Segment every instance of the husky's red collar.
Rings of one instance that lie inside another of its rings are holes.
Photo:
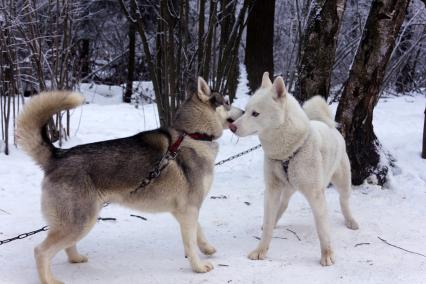
[[[195,140],[206,141],[210,141],[210,143],[213,139],[213,136],[207,134],[201,133],[189,133],[183,132],[174,143],[170,145],[168,149],[171,154],[176,154],[179,149],[181,144],[185,137],[186,136],[188,136]]]

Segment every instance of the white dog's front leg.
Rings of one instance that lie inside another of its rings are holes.
[[[328,216],[326,202],[324,194],[324,190],[318,189],[319,190],[314,190],[305,195],[309,203],[313,213],[316,227],[320,242],[321,250],[321,258],[320,263],[324,266],[331,266],[334,262],[334,254],[331,245],[330,236],[330,232]]]
[[[254,260],[260,260],[264,259],[267,253],[272,236],[275,225],[279,207],[280,203],[280,189],[268,185],[265,191],[263,227],[262,236],[257,248],[248,255],[248,258]]]
[[[192,207],[187,207],[184,212],[178,212],[174,213],[174,215],[178,221],[180,225],[183,242],[184,246],[185,254],[189,261],[194,272],[203,273],[210,271],[214,268],[210,262],[206,261],[201,261],[198,255],[197,250],[198,213],[199,213],[198,208]]]

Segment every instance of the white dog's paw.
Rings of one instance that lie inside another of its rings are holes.
[[[208,255],[213,255],[216,251],[216,250],[213,246],[209,244],[206,244],[202,246],[201,245],[200,249],[203,254]]]
[[[205,273],[210,271],[214,269],[214,268],[213,264],[207,261],[200,261],[200,262],[193,265],[192,264],[192,269],[194,272],[201,273]]]
[[[352,230],[358,230],[359,228],[359,226],[357,222],[353,219],[347,219],[349,220],[345,220],[345,223],[346,227]]]
[[[333,253],[332,249],[327,249],[323,251],[322,251],[320,263],[323,266],[329,266],[333,265],[335,261],[334,257],[334,253]]]
[[[84,263],[88,261],[88,257],[83,255],[74,255],[68,259],[70,263]]]
[[[266,256],[267,252],[267,249],[265,248],[257,248],[248,255],[248,258],[252,260],[264,260]]]

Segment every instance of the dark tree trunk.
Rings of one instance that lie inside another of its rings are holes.
[[[371,7],[360,43],[347,81],[345,85],[335,118],[340,124],[342,133],[346,141],[347,150],[351,163],[353,184],[359,185],[368,177],[372,175],[376,176],[378,184],[383,185],[386,181],[388,170],[386,165],[380,165],[380,144],[374,132],[372,121],[374,108],[379,98],[380,88],[384,78],[384,73],[405,15],[409,0],[374,0]]]
[[[220,24],[221,31],[220,35],[219,48],[220,52],[219,57],[220,59],[222,56],[222,52],[225,48],[226,45],[229,40],[231,35],[232,29],[235,23],[235,13],[236,5],[229,5],[227,0],[221,0],[221,13],[223,18]],[[238,66],[239,66],[238,61],[238,57],[237,57],[229,73],[227,80],[228,87],[227,89],[231,102],[232,102],[235,96],[236,90],[238,83],[238,77],[239,73]]]
[[[422,154],[422,158],[425,159],[426,159],[426,109],[425,107],[424,116],[425,114],[424,120],[423,137],[423,141]]]
[[[80,40],[80,52],[79,56],[80,62],[80,78],[85,78],[90,72],[90,40],[86,38]]]
[[[127,76],[126,87],[125,91],[123,95],[123,102],[130,103],[133,91],[134,70],[135,66],[135,54],[136,32],[136,27],[135,23],[131,22],[129,22],[129,29],[128,34],[129,38],[128,57]],[[136,12],[135,1],[131,1],[130,8],[131,10],[130,12],[133,16]]]
[[[300,59],[298,69],[298,79],[295,92],[296,96],[300,101],[304,101],[316,95],[320,95],[327,99],[330,87],[331,76],[337,45],[337,36],[342,16],[345,8],[346,0],[314,0],[310,9],[306,28],[302,37],[300,52]]]
[[[245,51],[245,63],[247,70],[249,86],[252,93],[260,86],[263,72],[268,71],[272,77],[274,73],[273,66],[273,49],[274,27],[275,0],[262,0],[255,1],[249,19],[248,17],[246,46]]]

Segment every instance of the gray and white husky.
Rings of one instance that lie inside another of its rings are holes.
[[[333,251],[330,240],[329,224],[324,191],[330,182],[335,185],[340,195],[340,203],[346,226],[354,230],[358,229],[358,225],[352,216],[349,206],[349,199],[351,192],[351,176],[350,165],[345,146],[345,141],[336,128],[328,106],[324,99],[318,96],[307,101],[302,108],[294,97],[287,92],[282,77],[277,77],[272,84],[269,78],[269,74],[265,72],[262,79],[262,84],[247,104],[245,114],[230,125],[230,129],[239,137],[255,134],[259,136],[264,152],[264,174],[266,186],[265,195],[263,229],[262,237],[258,246],[248,257],[254,260],[264,259],[268,250],[274,228],[288,205],[289,200],[295,191],[299,190],[307,199],[312,209],[321,247],[321,258],[320,263],[324,266],[332,265],[334,261]]]
[[[59,111],[76,107],[83,103],[83,96],[69,92],[57,92],[43,93],[31,99],[20,116],[16,134],[20,145],[41,167],[45,173],[42,185],[42,210],[50,228],[47,237],[35,250],[35,258],[41,283],[62,283],[53,277],[51,270],[51,258],[64,248],[70,261],[74,263],[87,262],[87,257],[78,253],[76,245],[92,228],[96,222],[98,214],[105,202],[113,202],[147,212],[171,212],[180,224],[185,254],[188,258],[193,271],[203,273],[213,269],[213,265],[208,261],[201,260],[197,252],[197,246],[205,255],[212,255],[216,250],[206,239],[198,222],[199,210],[212,184],[214,163],[218,150],[218,144],[214,141],[222,135],[223,129],[228,128],[229,123],[238,118],[243,113],[239,109],[231,108],[224,98],[217,93],[212,93],[206,82],[202,78],[198,78],[198,88],[180,108],[176,115],[173,127],[143,132],[130,137],[82,145],[67,149],[60,149],[53,146],[47,137],[45,130],[46,123],[51,116]],[[135,192],[143,180],[165,153],[183,137],[183,132],[187,135],[181,140],[179,153],[150,184]]]

